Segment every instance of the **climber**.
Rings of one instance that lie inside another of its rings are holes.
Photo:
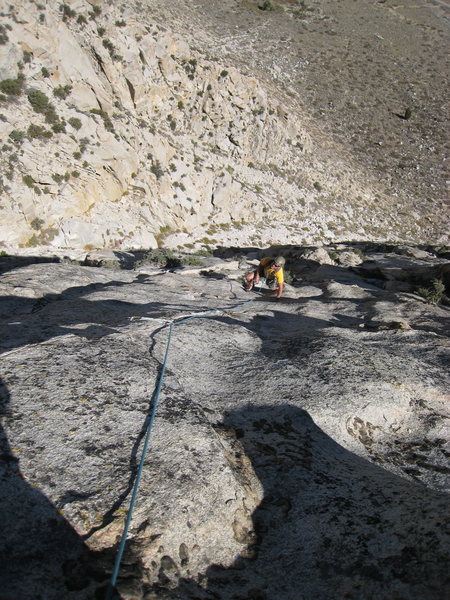
[[[283,268],[285,264],[285,258],[281,256],[274,258],[268,257],[262,258],[256,269],[248,274],[245,278],[246,282],[245,287],[245,291],[250,291],[255,284],[259,282],[262,277],[266,278],[266,282],[268,286],[272,291],[276,291],[276,299],[279,300],[283,292],[284,278]]]

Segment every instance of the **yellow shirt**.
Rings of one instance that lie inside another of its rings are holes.
[[[267,258],[263,258],[260,262],[260,266],[263,267],[264,277],[267,279],[276,279],[279,285],[281,285],[284,283],[284,279],[283,268],[281,267],[277,269],[273,267],[269,266],[273,259],[269,257]]]

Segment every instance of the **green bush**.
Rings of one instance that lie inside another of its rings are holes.
[[[153,161],[151,166],[150,168],[150,172],[151,172],[155,175],[157,179],[159,179],[163,176],[164,172],[159,161],[155,160],[156,161]]]
[[[35,112],[45,114],[51,107],[51,103],[50,105],[49,99],[46,94],[37,89],[29,89],[27,93],[28,99],[32,107]]]
[[[98,115],[103,119],[104,125],[106,130],[114,133],[114,127],[112,122],[110,119],[109,115],[104,111],[100,109],[91,109],[90,113]]]
[[[46,94],[37,89],[31,89],[27,91],[27,97],[34,111],[45,115],[46,122],[51,123],[57,122],[59,118],[56,113],[54,106],[50,103],[49,99]]]
[[[13,130],[9,135],[9,137],[13,142],[18,143],[22,142],[25,136],[25,134],[23,131],[17,130]]]
[[[182,64],[187,74],[189,79],[194,79],[194,75],[196,70],[197,63],[197,59],[191,59],[188,61],[182,61]]]
[[[41,229],[44,224],[44,222],[43,220],[36,217],[31,221],[30,225],[33,229],[37,230]]]
[[[24,175],[22,178],[22,180],[28,187],[33,188],[35,183],[35,182],[32,176],[28,175]]]
[[[65,123],[63,120],[52,125],[52,128],[53,132],[58,133],[65,133],[66,131],[65,127]]]
[[[181,259],[174,254],[173,250],[160,248],[158,249],[151,250],[143,254],[143,258],[135,263],[135,268],[146,264],[150,262],[155,263],[164,268],[173,268],[180,267],[182,263]]]
[[[51,124],[58,123],[60,120],[53,106],[51,106],[45,113],[45,122]]]
[[[194,255],[190,255],[182,258],[182,263],[183,265],[196,266],[204,266],[204,261],[199,258],[200,257]],[[191,244],[185,244],[186,247],[190,246],[192,247],[195,245]]]
[[[76,12],[72,9],[66,4],[61,4],[60,7],[60,11],[62,12],[63,16],[63,21],[67,21],[67,19],[76,17]]]
[[[205,247],[201,249],[196,252],[196,255],[199,256],[207,257],[212,255],[213,251],[213,249],[208,246]]]
[[[45,76],[46,78],[50,76],[50,72],[49,71],[46,67],[42,67],[41,70],[41,72],[44,78]]]
[[[83,154],[89,144],[89,138],[85,137],[80,139],[80,152]]]
[[[271,1],[269,0],[265,0],[261,2],[260,2],[258,6],[261,9],[259,10],[268,11],[273,11],[274,9],[274,7]]]
[[[103,39],[102,44],[109,52],[110,54],[114,53],[115,48],[111,41],[108,39]]]
[[[438,279],[432,280],[432,288],[419,288],[417,293],[422,297],[429,303],[434,303],[439,304],[443,303],[446,297],[445,294],[445,286],[442,280]]]
[[[9,96],[17,96],[21,95],[23,86],[23,78],[18,78],[16,79],[6,79],[0,82],[0,91]]]
[[[80,119],[75,117],[71,117],[68,119],[68,123],[75,129],[78,130],[82,127],[82,123]]]
[[[7,34],[5,26],[1,25],[0,26],[0,45],[3,45],[7,43],[9,39]]]
[[[30,139],[47,139],[51,137],[53,133],[47,130],[43,127],[35,124],[30,124],[30,125],[27,130],[27,137]]]
[[[102,11],[100,7],[98,6],[93,6],[93,10],[90,12],[88,14],[91,19],[94,19],[101,14]]]
[[[69,94],[71,93],[72,87],[71,85],[65,85],[63,86],[61,85],[54,88],[53,93],[54,96],[59,98],[62,99],[66,99]]]
[[[38,238],[34,233],[31,238],[25,243],[26,247],[34,247],[38,245],[39,244],[39,240]]]

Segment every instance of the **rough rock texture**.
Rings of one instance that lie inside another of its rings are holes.
[[[147,421],[168,339],[167,321],[195,315],[199,317],[174,326],[166,373],[140,490],[117,586],[118,597],[129,600],[259,599],[298,600],[347,598],[440,600],[449,593],[447,561],[449,547],[448,512],[448,306],[427,303],[415,291],[391,291],[386,276],[363,269],[377,263],[382,270],[404,257],[402,248],[334,246],[320,252],[295,246],[275,249],[286,256],[289,283],[279,303],[263,288],[260,294],[245,294],[240,281],[259,253],[241,251],[225,259],[204,257],[202,266],[168,270],[141,263],[132,270],[108,269],[52,262],[25,265],[12,257],[1,257],[0,301],[2,366],[1,371],[2,425],[0,519],[0,585],[2,600],[100,599],[111,571],[124,522]],[[410,266],[427,268],[429,277],[449,263],[430,250],[409,249]]]
[[[261,10],[257,1],[237,0],[159,1],[132,2],[72,0],[41,3],[2,0],[0,39],[0,248],[46,246],[86,249],[232,245],[327,242],[341,240],[399,240],[420,243],[446,243],[448,232],[444,161],[446,121],[445,114],[446,4],[407,0],[400,7],[389,2],[317,1],[309,2],[281,0],[272,3],[274,10]]]

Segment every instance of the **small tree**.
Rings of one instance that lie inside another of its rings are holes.
[[[29,175],[24,175],[22,179],[23,181],[28,187],[33,188],[35,183],[33,177]]]
[[[30,89],[27,93],[28,99],[32,107],[35,112],[44,114],[48,111],[51,106],[48,98],[46,94],[37,89]]]
[[[73,128],[78,130],[82,127],[82,123],[80,119],[76,117],[70,117],[68,120],[68,122]]]
[[[23,83],[23,79],[16,78],[18,79],[6,79],[0,82],[0,91],[9,96],[17,96],[21,95],[22,91]]]
[[[18,143],[22,142],[25,136],[25,134],[23,131],[17,130],[13,130],[9,135],[9,137],[13,142]]]
[[[72,87],[71,85],[63,85],[65,86],[60,85],[60,86],[55,87],[53,91],[54,96],[59,98],[62,99],[66,99],[69,94],[71,93]]]
[[[157,179],[159,179],[163,176],[164,172],[159,161],[155,160],[154,162],[153,160],[151,167],[150,166],[150,171],[155,175]]]
[[[259,10],[268,11],[273,11],[274,9],[274,7],[271,1],[269,0],[265,0],[261,2],[260,2],[258,6],[261,9]]]

